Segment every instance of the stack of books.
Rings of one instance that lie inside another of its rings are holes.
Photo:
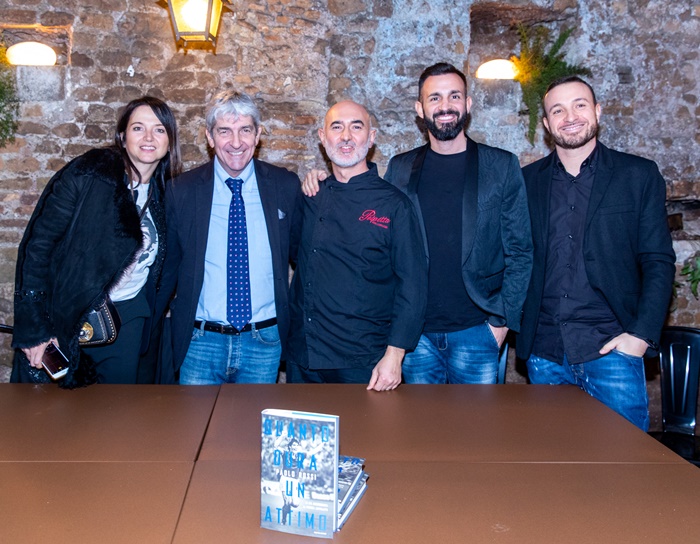
[[[268,409],[262,411],[261,442],[261,527],[294,534],[326,538],[332,538],[334,532],[340,530],[366,491],[368,475],[364,470],[364,458],[339,456],[339,416],[286,410]]]
[[[338,525],[337,530],[340,530],[366,491],[369,476],[364,470],[365,458],[342,456],[339,457],[338,472]]]

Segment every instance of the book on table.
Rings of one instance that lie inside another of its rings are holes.
[[[353,491],[362,477],[365,460],[364,458],[340,455],[339,457],[338,490],[339,513],[343,511]]]
[[[349,495],[349,498],[344,507],[339,513],[338,526],[338,530],[341,529],[356,506],[364,494],[367,488],[367,480],[369,477],[368,473],[362,472],[361,476],[357,484]]]
[[[338,416],[289,410],[266,409],[262,411],[261,443],[261,527],[294,534],[326,538],[331,538],[338,527],[338,464],[339,420]]]

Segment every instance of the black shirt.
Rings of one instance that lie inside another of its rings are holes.
[[[583,253],[583,241],[587,210],[596,170],[596,149],[583,163],[577,176],[570,175],[558,159],[554,168],[550,201],[550,214],[548,238],[548,248],[542,301],[533,349],[533,354],[546,359],[562,363],[565,355],[571,364],[591,361],[601,357],[599,350],[610,339],[624,332],[609,306],[590,285],[585,268]]]
[[[388,345],[411,350],[417,343],[422,329],[427,289],[427,263],[417,217],[413,206],[407,196],[377,175],[376,167],[372,165],[369,171],[341,183],[331,176],[321,187],[317,196],[304,198],[303,223],[298,265],[292,282],[290,308],[292,322],[289,341],[290,360],[308,369],[331,369],[374,366],[384,354]]]
[[[462,275],[462,221],[463,199],[466,176],[467,151],[449,155],[442,155],[428,149],[417,188],[417,194],[424,223],[430,256],[428,283],[428,302],[424,332],[452,332],[466,329],[486,321],[488,316],[473,303],[467,292]]]

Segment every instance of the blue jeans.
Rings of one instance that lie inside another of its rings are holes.
[[[216,385],[226,383],[276,383],[281,354],[281,344],[279,336],[278,327],[275,325],[259,330],[254,329],[237,335],[229,335],[195,328],[187,354],[180,369],[180,385]]]
[[[571,384],[577,386],[646,432],[649,427],[648,399],[643,359],[614,350],[608,354],[596,360],[571,365],[565,357],[563,365],[533,355],[527,360],[528,373],[532,384]]]
[[[402,368],[404,383],[442,384],[446,383],[477,384],[496,384],[499,359],[499,346],[487,323],[484,323],[464,330],[445,333],[423,333],[415,350],[406,354]]]

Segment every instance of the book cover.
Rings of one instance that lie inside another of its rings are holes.
[[[339,416],[284,410],[266,409],[262,412],[261,447],[261,527],[294,534],[326,538],[331,538],[338,525],[338,450]]]
[[[339,512],[343,510],[353,490],[359,481],[363,473],[363,467],[365,462],[364,458],[340,455],[338,469],[338,490]]]
[[[368,474],[363,472],[359,482],[352,492],[344,510],[339,513],[338,530],[340,530],[347,520],[355,508],[366,491],[367,487],[367,480],[370,476]]]

